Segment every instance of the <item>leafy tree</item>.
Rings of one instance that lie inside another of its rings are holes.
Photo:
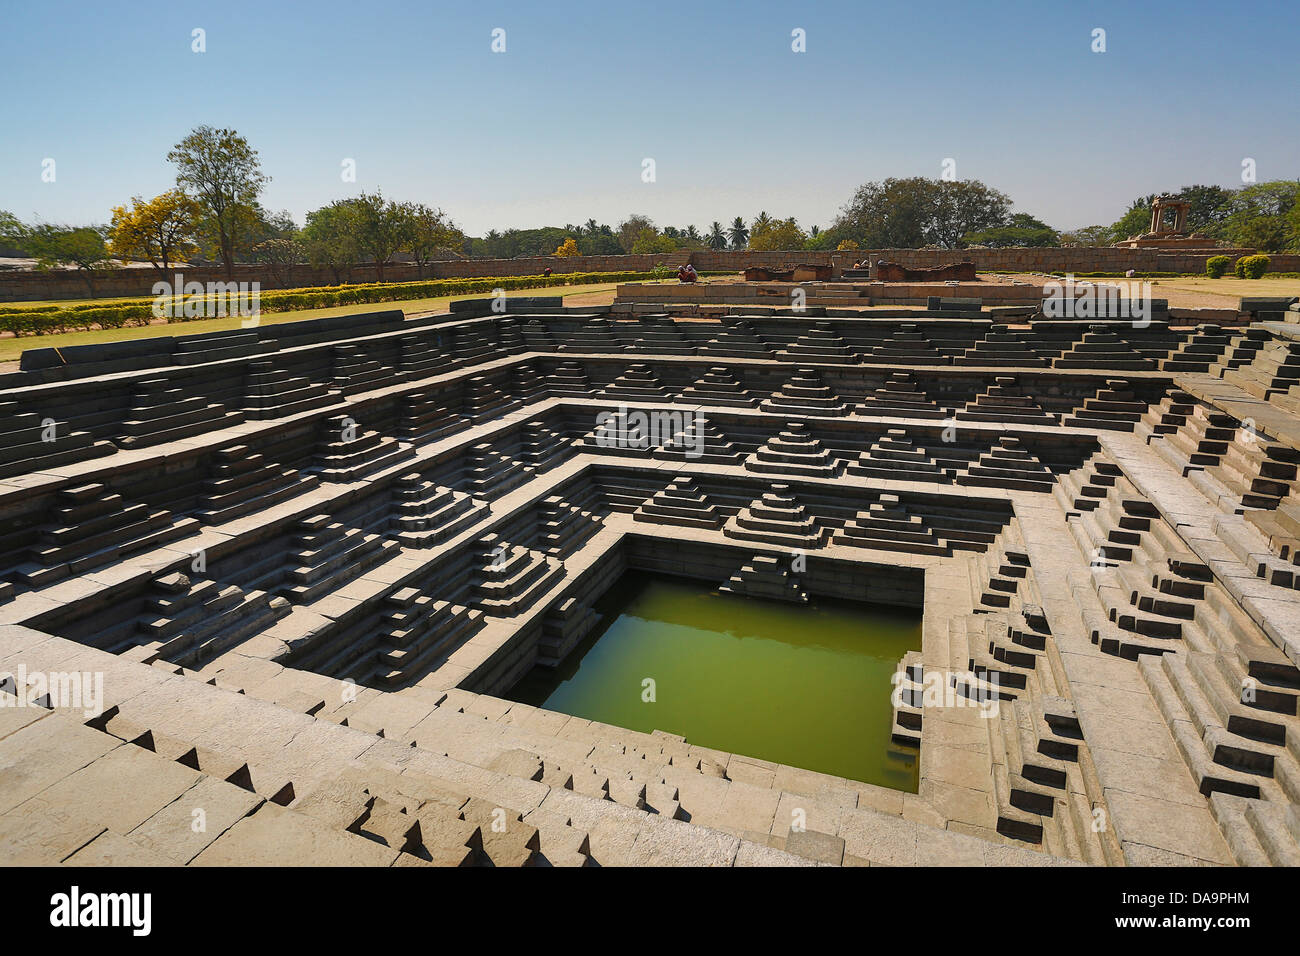
[[[441,209],[436,209],[421,203],[401,203],[400,214],[406,218],[405,231],[407,235],[406,249],[417,264],[418,277],[423,278],[425,268],[438,252],[447,250],[458,252],[463,245],[464,237]]]
[[[384,199],[380,191],[370,194],[363,192],[353,199],[347,201],[353,205],[357,245],[364,258],[368,258],[375,264],[378,281],[384,282],[384,267],[391,259],[394,253],[406,246],[410,239],[411,226],[410,219],[396,202]]]
[[[743,218],[738,216],[733,221],[728,230],[728,234],[731,244],[732,249],[743,249],[747,247],[749,239],[750,232]]]
[[[1010,203],[1008,196],[976,180],[953,181],[913,177],[863,184],[842,210],[833,227],[867,248],[917,248],[928,244],[958,249],[965,234],[1002,225],[1006,221]]]
[[[676,242],[670,237],[657,234],[653,228],[647,227],[642,229],[634,241],[631,250],[633,254],[671,253],[676,251],[678,247]]]
[[[618,226],[617,231],[620,246],[625,253],[632,253],[634,244],[641,238],[641,234],[645,229],[649,229],[657,235],[657,231],[653,222],[649,217],[638,214],[632,214]]]
[[[276,285],[283,288],[290,285],[291,267],[304,261],[304,249],[297,238],[271,238],[262,241],[253,247],[254,261],[265,263]]]
[[[1064,246],[1087,247],[1097,247],[1111,244],[1111,227],[1099,225],[1092,225],[1059,234],[1060,245]]]
[[[860,248],[857,242],[851,239],[843,239],[836,246],[836,251],[858,251]]]
[[[211,232],[215,235],[228,280],[233,279],[238,230],[255,217],[251,212],[263,187],[270,179],[262,173],[257,151],[252,149],[245,138],[231,129],[217,129],[204,125],[196,128],[168,153],[167,160],[177,166],[177,186],[190,193],[204,207]]]
[[[749,248],[758,251],[773,251],[803,249],[808,237],[798,226],[796,221],[793,217],[783,220],[773,219],[763,214],[754,223],[749,239]]]
[[[571,237],[566,239],[555,250],[554,255],[558,257],[576,257],[581,255],[577,241]]]
[[[350,275],[351,270],[361,258],[355,207],[350,200],[340,200],[308,213],[300,241],[309,262],[317,268],[327,268],[333,273],[335,283],[341,283],[345,274]]]
[[[1060,245],[1060,236],[1056,231],[1041,221],[1027,214],[1018,213],[1011,216],[1005,225],[966,234],[962,241],[964,245],[979,245],[997,248],[1004,247],[1043,247]]]
[[[1253,247],[1264,252],[1276,252],[1286,249],[1294,231],[1292,215],[1300,195],[1300,181],[1281,180],[1249,185],[1236,191],[1228,205],[1228,211],[1219,230],[1220,236],[1239,246]]]
[[[709,233],[705,240],[709,248],[716,251],[726,249],[728,242],[727,235],[720,222],[714,220],[711,224]]]
[[[125,206],[114,207],[108,238],[110,252],[118,258],[147,260],[159,271],[167,270],[172,262],[188,256],[197,250],[198,223],[203,213],[202,207],[179,188],[173,188],[146,202],[140,197],[132,197],[130,209]]]
[[[5,210],[0,210],[0,247],[9,247],[17,251],[22,251],[23,241],[25,234],[25,228],[17,217]]]
[[[108,249],[104,238],[106,227],[98,226],[71,227],[42,224],[25,231],[24,244],[29,254],[36,257],[38,269],[50,269],[62,265],[71,265],[77,269],[86,283],[91,296],[95,296],[94,275],[110,265]]]

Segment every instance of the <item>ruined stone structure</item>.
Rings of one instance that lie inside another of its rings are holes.
[[[515,299],[506,315],[478,302],[416,321],[394,312],[26,355],[23,371],[0,377],[0,678],[0,830],[4,860],[34,864],[709,865],[911,864],[1294,865],[1300,862],[1300,496],[1300,310],[1281,302],[1244,328],[1179,327],[1158,309],[1149,321],[1009,319],[968,304],[936,312],[750,308],[707,321]],[[923,608],[922,647],[899,660],[891,737],[919,754],[920,792],[910,794],[698,746],[670,731],[642,734],[504,700],[530,667],[557,665],[595,625],[592,603],[629,567],[692,576],[739,594],[793,601],[836,596]],[[97,707],[70,704],[71,678],[103,677]],[[691,409],[706,419],[698,433],[670,415]],[[619,407],[647,415],[601,418]]]

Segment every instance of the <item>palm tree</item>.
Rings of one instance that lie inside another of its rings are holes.
[[[750,233],[742,217],[736,217],[730,227],[728,233],[731,243],[733,249],[742,249],[747,246]]]
[[[589,218],[585,224],[585,231],[587,235],[596,235],[599,231],[600,227],[599,226],[594,218]]]
[[[771,221],[769,216],[765,211],[761,211],[752,224],[751,231],[751,237],[754,232],[759,232],[769,225]]]
[[[698,242],[701,238],[697,228],[693,225],[689,225],[685,231],[684,235],[687,239]]]
[[[814,225],[810,227],[810,237],[815,238],[817,237],[820,231],[820,226]]]
[[[719,221],[713,221],[710,228],[710,232],[706,241],[708,246],[714,250],[721,250],[725,249],[728,243],[727,235]]]

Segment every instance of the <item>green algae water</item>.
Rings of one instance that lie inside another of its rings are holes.
[[[921,648],[921,610],[822,599],[799,605],[728,595],[687,580],[630,572],[595,604],[603,623],[556,669],[536,667],[517,684],[510,696],[519,702],[644,732],[659,730],[685,736],[690,743],[911,792],[918,790],[917,751],[890,742],[892,674],[904,652]],[[643,680],[653,678],[655,702],[643,702]]]

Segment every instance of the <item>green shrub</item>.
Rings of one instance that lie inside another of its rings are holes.
[[[1241,269],[1240,275],[1244,278],[1251,279],[1259,279],[1267,272],[1270,262],[1268,255],[1257,254],[1257,255],[1248,256],[1238,260],[1238,265]]]
[[[1206,275],[1211,278],[1219,278],[1224,275],[1231,261],[1230,257],[1226,256],[1214,256],[1207,259],[1205,265],[1206,271]]]

